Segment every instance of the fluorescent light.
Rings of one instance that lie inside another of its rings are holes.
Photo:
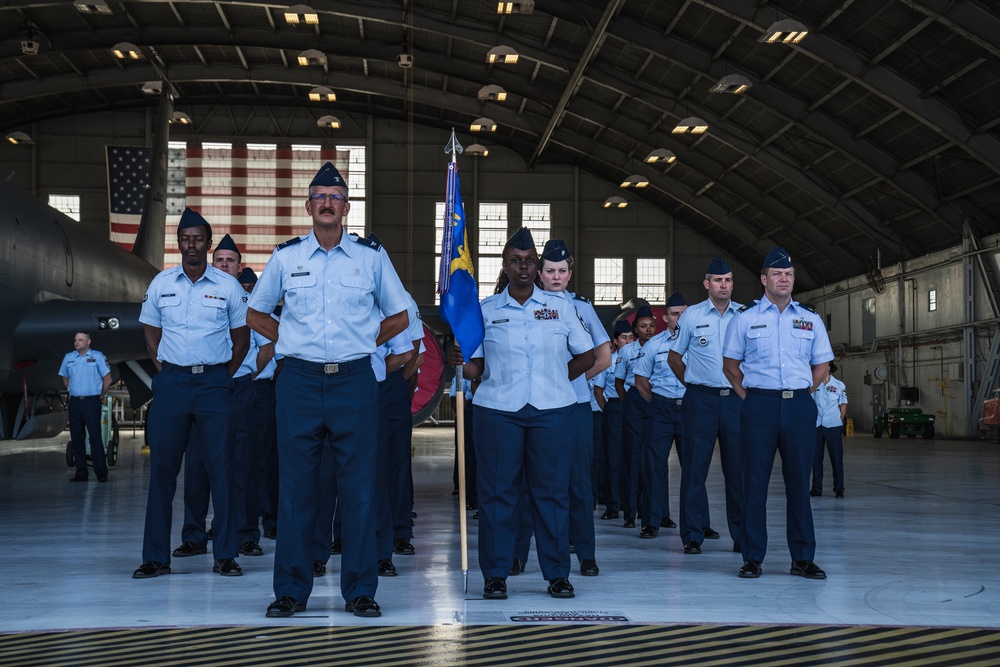
[[[647,187],[649,184],[649,180],[637,174],[631,175],[621,182],[620,187],[625,188],[636,188],[638,189]]]
[[[711,93],[716,93],[741,94],[747,91],[753,84],[747,77],[737,74],[731,74],[723,77],[708,91]]]
[[[326,128],[331,129],[339,129],[341,126],[341,122],[337,117],[330,115],[325,115],[317,120],[317,126]]]
[[[298,4],[290,7],[282,13],[288,25],[297,25],[301,23],[309,25],[315,25],[319,23],[318,14],[308,6],[303,4]]]
[[[491,119],[483,117],[484,118],[479,118],[472,122],[470,126],[470,131],[474,132],[478,132],[482,131],[491,132],[495,131],[497,127],[496,123]]]
[[[661,148],[657,148],[649,153],[643,161],[649,164],[662,163],[672,163],[676,161],[676,155],[671,151]]]
[[[775,22],[758,38],[758,42],[762,42],[771,44],[775,43],[794,44],[800,43],[808,34],[808,29],[805,25],[798,21],[790,19],[784,19]]]
[[[505,64],[514,64],[518,61],[519,55],[512,47],[501,45],[489,50],[487,54],[487,63],[491,63],[501,62]]]
[[[480,102],[489,101],[496,101],[501,102],[505,101],[507,94],[505,90],[500,86],[491,84],[484,86],[478,91],[477,98]]]
[[[694,134],[704,134],[708,129],[708,123],[702,119],[697,117],[687,117],[679,122],[672,130],[672,134],[683,134],[687,133]]]
[[[628,203],[625,199],[619,196],[612,196],[607,199],[603,204],[603,208],[613,208],[622,209],[627,207]]]
[[[336,102],[336,95],[330,88],[322,86],[317,86],[310,90],[308,94],[308,100],[315,102]]]

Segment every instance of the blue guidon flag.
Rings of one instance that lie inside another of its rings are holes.
[[[484,340],[484,327],[473,263],[468,247],[468,235],[456,162],[451,162],[448,166],[440,271],[439,277],[440,315],[451,327],[466,363]]]

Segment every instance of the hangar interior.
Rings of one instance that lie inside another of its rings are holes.
[[[434,312],[438,207],[444,196],[446,144],[453,127],[468,151],[458,158],[481,286],[491,284],[497,241],[522,224],[568,243],[576,257],[573,289],[609,306],[640,296],[655,303],[677,289],[692,303],[703,299],[702,271],[713,255],[724,255],[735,268],[735,300],[745,302],[760,296],[758,268],[769,247],[783,245],[797,262],[796,295],[825,317],[852,401],[848,411],[857,433],[868,433],[880,408],[914,404],[935,415],[938,436],[975,436],[983,402],[996,385],[1000,357],[997,217],[1000,211],[1000,12],[988,3],[971,0],[659,0],[545,0],[498,3],[475,0],[311,1],[305,6],[256,1],[212,2],[38,2],[10,0],[0,7],[0,104],[0,178],[39,197],[74,196],[81,224],[107,239],[110,215],[105,146],[151,146],[156,132],[156,82],[174,96],[174,110],[189,120],[169,126],[178,152],[213,145],[353,149],[363,156],[363,193],[347,222],[353,231],[376,231],[421,309]]]

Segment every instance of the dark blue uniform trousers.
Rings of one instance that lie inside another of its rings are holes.
[[[338,496],[336,482],[336,469],[331,445],[324,448],[321,465],[321,480],[333,480],[329,485],[321,484],[317,511],[317,521],[314,536],[313,559],[325,564],[330,560],[332,541],[340,538],[342,530],[338,508]]]
[[[833,477],[833,489],[835,493],[843,492],[844,488],[843,453],[842,426],[826,427],[821,426],[816,428],[816,443],[813,464],[812,489],[818,492],[822,492],[823,475],[824,441],[829,452]]]
[[[639,509],[640,481],[644,443],[649,434],[649,405],[634,386],[628,390],[624,401],[623,416],[622,478],[621,491],[623,515],[625,519],[635,519]]]
[[[317,522],[317,507],[333,480],[322,478],[324,449],[332,457],[342,513],[344,548],[341,561],[341,594],[349,601],[360,595],[374,596],[377,588],[376,528],[374,522],[377,449],[373,440],[377,439],[378,388],[368,357],[340,365],[340,373],[325,375],[322,365],[286,358],[276,386],[279,465],[279,527],[275,555],[273,588],[276,597],[290,596],[300,602],[306,602],[313,587],[313,553]]]
[[[593,511],[594,507],[592,483],[593,433],[593,418],[589,401],[584,403],[578,403],[573,407],[576,436],[571,465],[569,495],[569,539],[574,548],[579,560],[595,559],[596,542]]]
[[[646,443],[641,481],[642,485],[640,515],[643,527],[651,526],[659,530],[662,518],[670,516],[669,507],[669,454],[676,439],[678,453],[680,453],[683,441],[683,424],[681,399],[670,399],[654,394],[652,400],[648,405],[650,425],[650,436]]]
[[[200,435],[196,424],[191,431],[189,442],[184,458],[184,479],[183,492],[184,519],[181,532],[182,542],[191,542],[203,547],[207,545],[206,522],[211,496],[209,478],[202,455],[204,444],[199,440]]]
[[[392,383],[388,378],[379,384],[378,446],[375,481],[376,485],[376,547],[378,560],[392,560],[394,535],[393,496],[390,487],[398,481],[393,475],[393,466],[390,443],[390,434],[392,427],[390,413],[393,408],[394,394]],[[405,454],[409,461],[409,448]],[[401,378],[403,373],[399,372]]]
[[[603,467],[606,476],[605,489],[606,494],[605,503],[606,509],[613,512],[621,511],[622,461],[623,453],[622,449],[623,427],[623,405],[621,400],[616,398],[606,400],[603,414],[604,418],[603,430],[604,440],[604,452]]]
[[[604,428],[604,415],[602,411],[591,411],[592,428],[592,438],[593,454],[591,462],[591,481],[593,506],[606,499],[606,492],[607,476],[604,464],[605,457],[603,432]]]
[[[548,580],[569,576],[569,480],[572,460],[566,454],[574,436],[573,406],[544,410],[527,405],[515,412],[499,411],[476,405],[474,421],[477,462],[479,507],[479,564],[484,577],[507,577],[514,553],[518,521],[517,513],[522,477],[526,479],[531,505],[539,563],[544,578]]]
[[[76,477],[84,478],[88,477],[88,472],[86,456],[86,438],[88,434],[90,439],[91,459],[95,474],[99,478],[108,476],[107,462],[101,430],[101,415],[102,405],[99,396],[75,397],[69,396],[69,424],[76,469]]]
[[[260,493],[259,505],[263,530],[273,530],[277,528],[278,501],[278,468],[274,383],[269,379],[252,381],[255,391],[254,406],[257,418],[258,429],[256,434],[258,441],[257,447],[260,454],[257,476],[260,481],[258,488]]]
[[[767,546],[766,505],[768,488],[776,451],[781,453],[781,466],[785,487],[787,541],[792,560],[813,560],[815,551],[815,539],[809,494],[809,478],[815,445],[815,427],[818,408],[806,389],[797,390],[794,398],[782,399],[779,394],[762,395],[763,390],[748,389],[741,413],[744,481],[744,538],[740,543],[744,560],[764,561]]]
[[[412,434],[411,392],[401,369],[388,374],[382,385],[385,407],[385,419],[387,423],[387,484],[391,514],[391,522],[394,539],[402,539],[411,540],[413,535],[413,489],[411,456]]]
[[[694,541],[700,544],[704,541],[704,528],[711,526],[706,482],[717,439],[719,443],[721,464],[725,482],[726,512],[730,535],[735,543],[742,545],[743,524],[743,483],[740,416],[743,402],[735,391],[692,384],[688,384],[683,405],[684,438],[682,444],[679,532],[682,543]]]
[[[199,374],[190,374],[164,364],[163,370],[153,378],[154,399],[147,422],[150,451],[150,477],[143,546],[143,561],[170,562],[170,536],[172,504],[185,450],[190,447],[199,448],[210,481],[212,501],[216,510],[213,552],[216,559],[236,558],[238,553],[235,499],[231,492],[236,423],[233,381],[223,365]],[[194,424],[201,436],[191,439]]]

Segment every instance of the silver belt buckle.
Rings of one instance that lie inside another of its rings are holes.
[[[790,399],[794,397],[794,391],[790,390],[782,390],[781,395],[782,399]]]
[[[204,366],[202,365],[191,366],[191,373],[194,374],[200,374],[204,373]]]
[[[721,389],[719,395],[723,397],[727,396],[731,393],[729,389]]]
[[[679,406],[682,405],[682,400],[684,399],[676,399],[675,401],[675,405]]]
[[[325,374],[337,374],[339,371],[339,363],[330,363],[324,365],[323,369]]]

